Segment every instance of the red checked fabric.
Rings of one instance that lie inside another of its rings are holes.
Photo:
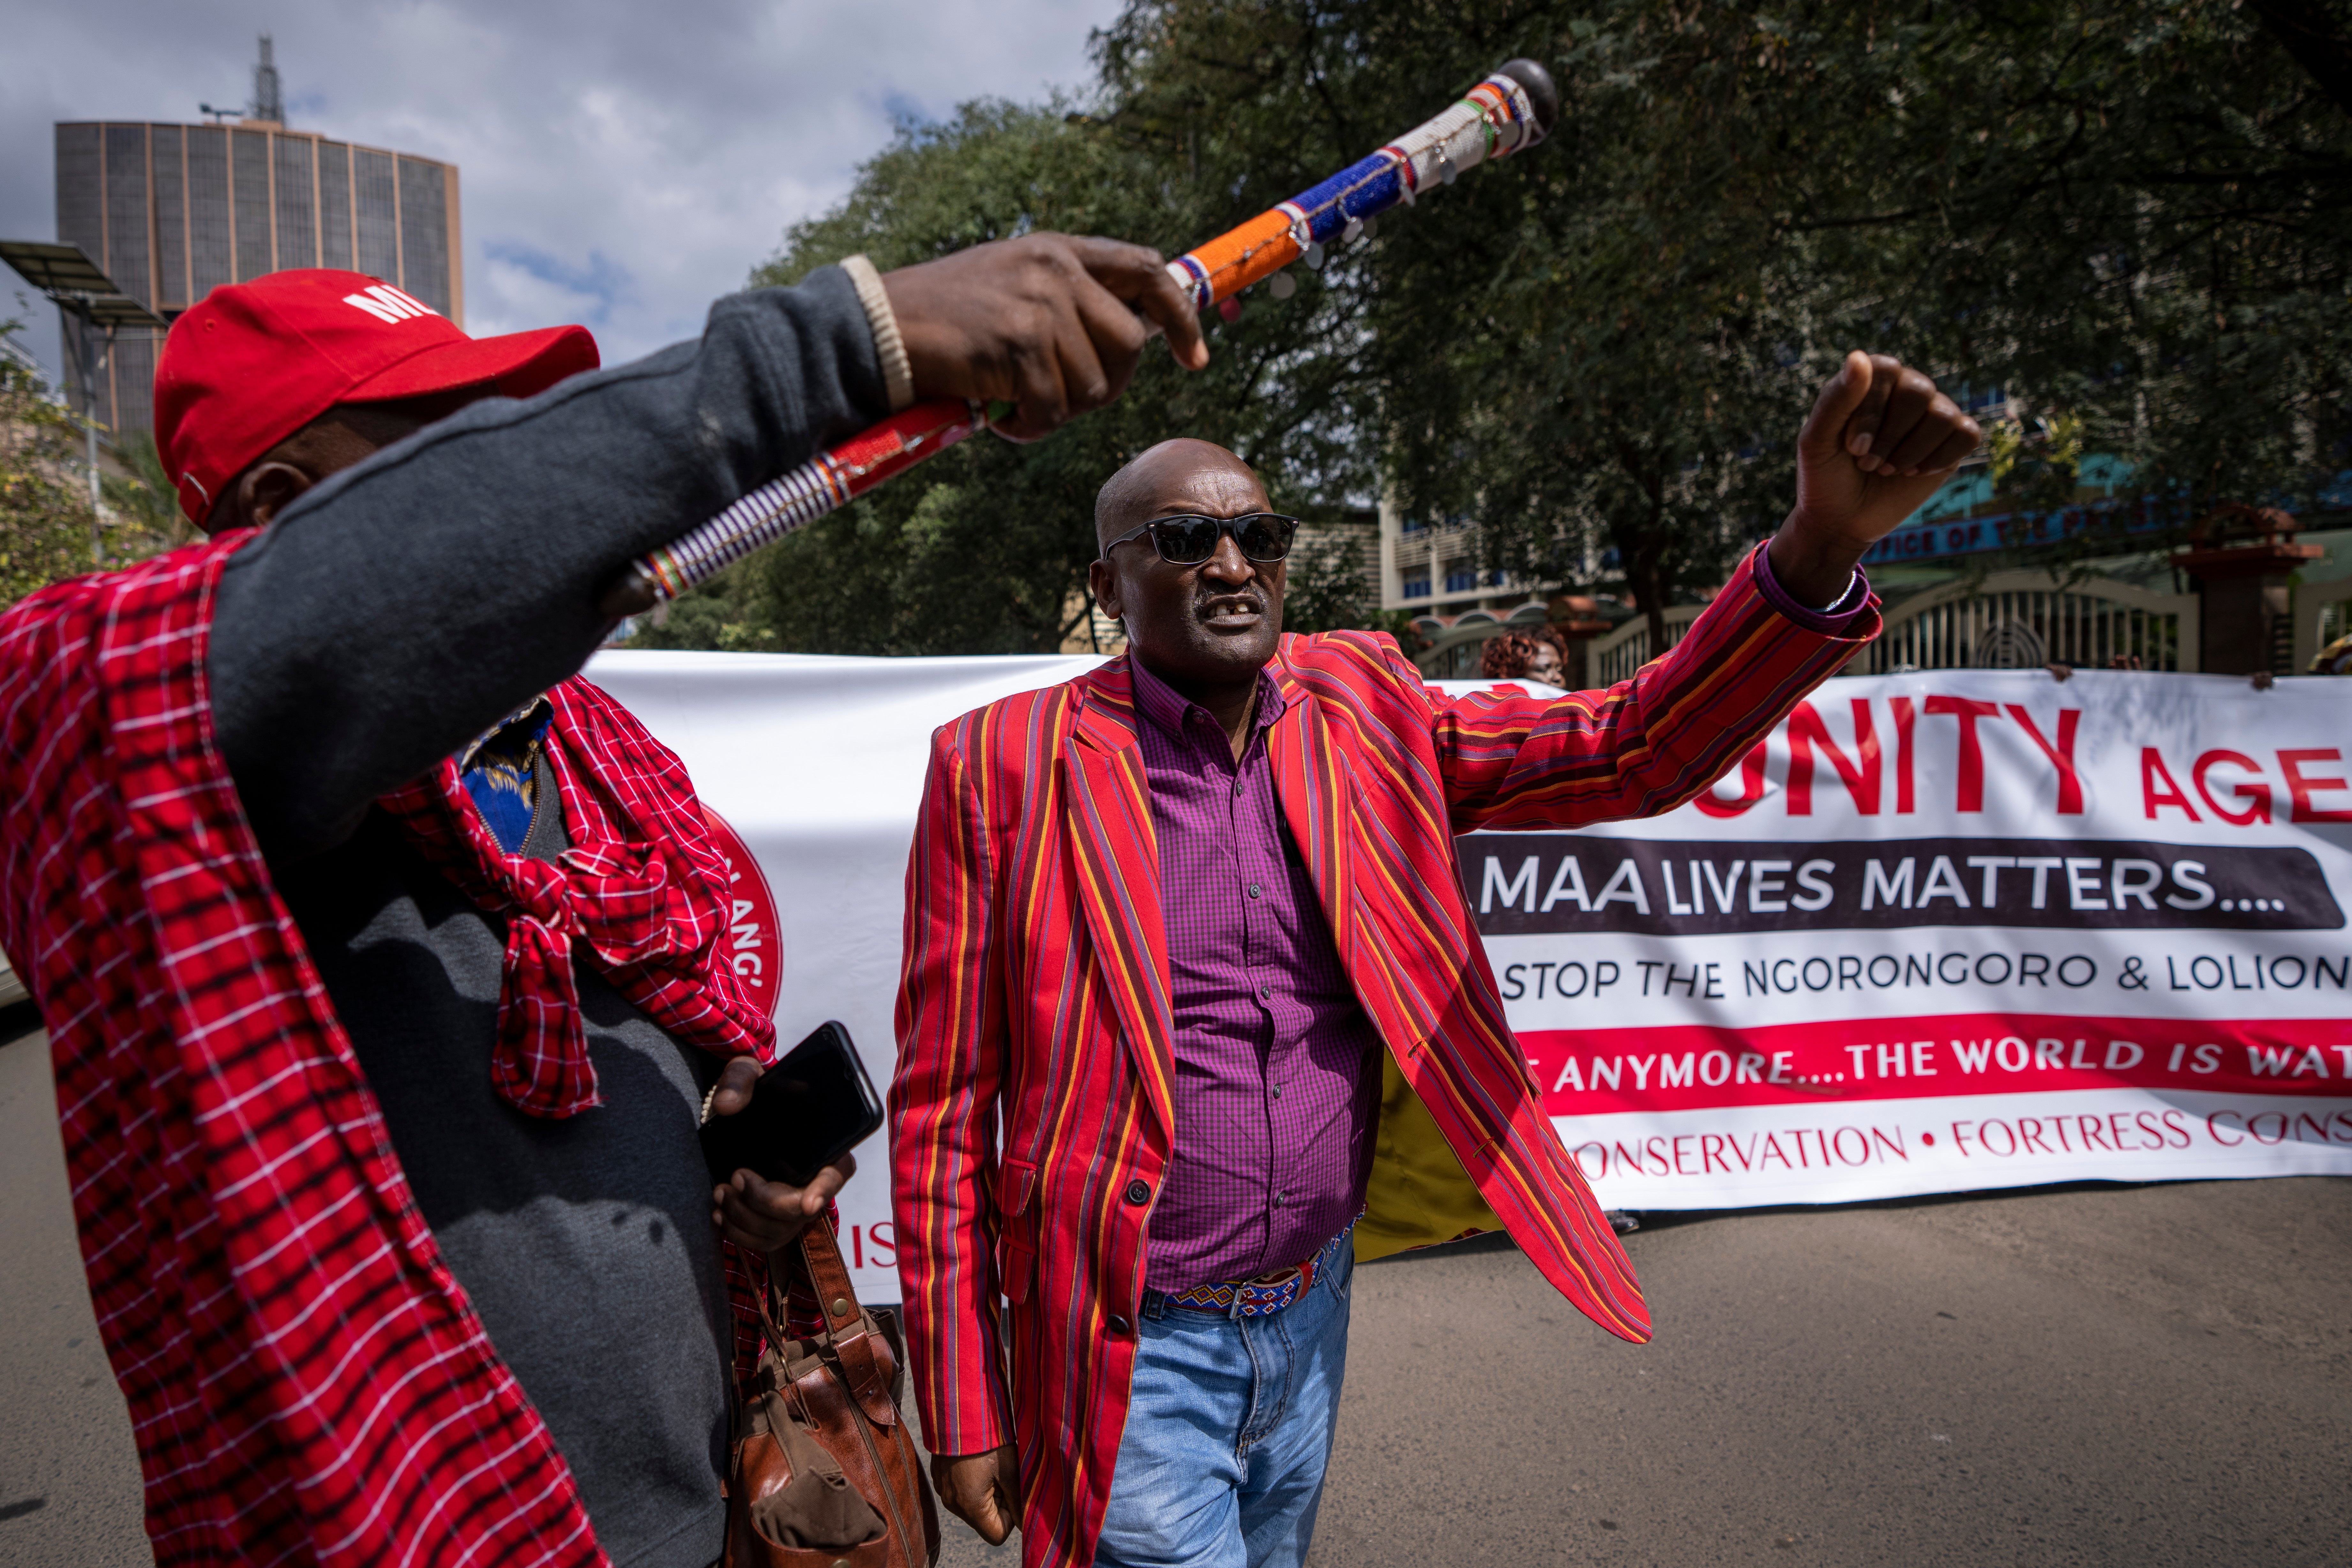
[[[530,1114],[560,1119],[601,1103],[578,1004],[572,957],[574,941],[586,942],[614,986],[649,1019],[674,1037],[727,1056],[768,1048],[773,1028],[728,964],[708,963],[712,943],[725,930],[724,903],[712,901],[726,878],[682,764],[601,690],[577,677],[547,694],[554,713],[545,743],[562,794],[571,847],[553,863],[504,850],[462,786],[457,759],[446,759],[433,774],[382,800],[425,857],[480,907],[502,915],[509,927],[493,1079],[505,1099]],[[703,863],[677,868],[664,844],[698,848]]]
[[[417,1212],[362,1074],[263,864],[210,732],[205,670],[213,591],[236,534],[115,573],[52,586],[0,618],[0,942],[26,977],[50,1030],[72,1196],[97,1318],[131,1415],[145,1476],[148,1531],[161,1564],[602,1564],[567,1467],[520,1388],[493,1351]],[[705,962],[721,928],[719,866],[677,762],[592,687],[564,688],[574,732],[564,803],[614,804],[613,830],[659,832],[671,878],[715,889],[667,940],[670,976],[695,975],[714,1016],[758,1018],[726,966]],[[757,1274],[730,1257],[740,1336]],[[764,1027],[746,1028],[736,1048],[772,1049]]]

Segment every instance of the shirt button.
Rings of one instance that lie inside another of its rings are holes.
[[[1139,1178],[1130,1182],[1125,1190],[1125,1201],[1132,1206],[1141,1206],[1148,1203],[1151,1195],[1150,1185]]]
[[[1107,1320],[1107,1327],[1112,1334],[1123,1336],[1130,1331],[1129,1321],[1122,1315],[1114,1314]]]
[[[1283,1090],[1280,1086],[1274,1086],[1271,1089],[1271,1094],[1274,1099],[1281,1099]]]
[[[1264,985],[1257,987],[1257,995],[1262,1000],[1270,1000],[1271,994],[1271,987]]]
[[[1262,884],[1253,883],[1248,888],[1248,896],[1252,899],[1257,899],[1263,896],[1264,889]]]

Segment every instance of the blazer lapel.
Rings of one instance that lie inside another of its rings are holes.
[[[1276,668],[1276,680],[1286,702],[1285,715],[1269,731],[1267,740],[1277,796],[1295,843],[1303,853],[1345,970],[1353,975],[1356,922],[1352,917],[1355,877],[1358,869],[1359,785],[1351,771],[1341,765],[1341,753],[1326,715],[1284,663]]]
[[[1391,824],[1369,804],[1360,759],[1348,752],[1327,710],[1289,670],[1286,663],[1276,671],[1286,700],[1294,706],[1268,734],[1277,791],[1294,840],[1305,855],[1345,973],[1392,1053],[1402,1062],[1433,1036],[1442,998],[1426,994],[1414,973],[1395,962],[1412,938],[1391,930],[1391,918],[1404,891],[1394,884],[1395,868],[1405,862]]]
[[[1147,1095],[1169,1136],[1174,1136],[1172,1017],[1156,848],[1143,757],[1136,737],[1131,689],[1123,658],[1082,679],[1080,711],[1065,760],[1070,837],[1075,852],[1078,896],[1110,990],[1122,1031],[1133,1047]]]

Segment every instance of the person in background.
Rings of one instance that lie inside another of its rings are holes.
[[[996,701],[938,730],[909,867],[898,1068],[890,1091],[894,1203],[914,1387],[942,1500],[992,1542],[1021,1528],[1024,1568],[1299,1568],[1310,1545],[1339,1403],[1354,1260],[1501,1228],[1553,1286],[1610,1333],[1643,1342],[1650,1321],[1631,1267],[1530,1081],[1462,890],[1453,837],[1479,827],[1559,828],[1668,811],[1706,788],[1880,627],[1858,561],[1977,446],[1979,430],[1916,371],[1856,353],[1824,388],[1801,438],[1796,506],[1672,649],[1605,693],[1436,695],[1384,634],[1281,635],[1286,560],[1295,530],[1240,458],[1203,441],[1163,442],[1111,476],[1097,498],[1094,600],[1126,627],[1129,651],[1073,681]]]
[[[1565,689],[1569,683],[1570,645],[1565,634],[1556,625],[1545,624],[1535,628],[1531,635],[1538,643],[1534,662],[1528,672],[1530,677],[1553,686]]]
[[[1538,644],[1523,631],[1506,631],[1486,639],[1481,648],[1480,675],[1486,679],[1514,679],[1529,676]]]
[[[96,1313],[142,1449],[150,1539],[160,1564],[316,1562],[707,1568],[721,1551],[732,1354],[743,1365],[754,1260],[723,1278],[719,1233],[750,1254],[781,1246],[825,1206],[849,1161],[798,1190],[740,1173],[715,1188],[698,1143],[700,1111],[737,1113],[772,1048],[772,1027],[723,960],[724,875],[682,765],[576,671],[607,632],[599,596],[627,564],[838,439],[923,396],[1013,401],[1009,433],[1030,437],[1118,395],[1156,324],[1188,366],[1206,362],[1193,311],[1150,249],[1035,234],[880,276],[860,258],[714,305],[702,338],[607,372],[578,327],[476,342],[398,289],[359,274],[293,270],[215,291],[174,323],[157,370],[158,445],[185,509],[211,540],[118,572],[52,585],[0,616],[0,945],[17,957],[51,1033],[67,1160]]]
[[[1559,687],[1562,678],[1562,650],[1557,642],[1537,632],[1507,631],[1487,639],[1482,648],[1480,675],[1488,679],[1527,679]]]
[[[1567,641],[1555,626],[1546,625],[1522,631],[1508,631],[1488,639],[1482,649],[1481,675],[1489,679],[1531,679],[1556,687],[1563,686],[1567,655]]]

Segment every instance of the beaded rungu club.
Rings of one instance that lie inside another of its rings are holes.
[[[1293,287],[1282,269],[1297,259],[1319,268],[1328,247],[1354,240],[1375,216],[1489,160],[1523,151],[1541,141],[1558,119],[1559,97],[1548,71],[1531,60],[1509,60],[1443,112],[1328,180],[1166,264],[1171,274],[1204,310],[1266,278],[1276,297],[1287,298]],[[989,411],[959,399],[915,404],[742,498],[675,542],[638,559],[604,594],[601,610],[614,620],[664,605],[761,547],[803,526],[989,425]]]

